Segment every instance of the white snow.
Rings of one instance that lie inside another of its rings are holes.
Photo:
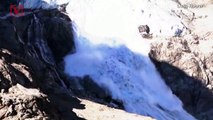
[[[56,8],[58,4],[59,5],[63,4],[66,3],[67,3],[71,0],[21,0],[19,3],[23,5],[24,5],[25,8],[29,8],[34,9],[38,8],[49,9]]]

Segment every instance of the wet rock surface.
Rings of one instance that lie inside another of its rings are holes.
[[[212,72],[213,60],[212,56],[213,54],[213,44],[211,40],[196,37],[196,40],[194,37],[182,38],[177,38],[173,37],[175,38],[170,38],[165,40],[154,42],[152,44],[152,48],[150,52],[150,58],[152,59],[161,75],[165,80],[168,86],[172,89],[173,93],[177,95],[182,101],[186,110],[195,116],[199,119],[212,120],[213,108],[213,70]]]

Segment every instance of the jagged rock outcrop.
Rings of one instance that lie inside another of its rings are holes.
[[[190,37],[189,36],[184,38],[170,38],[163,41],[163,40],[152,43],[152,48],[150,52],[150,56],[159,71],[167,84],[172,90],[182,101],[187,111],[191,113],[199,119],[212,120],[213,108],[213,57],[212,59],[213,51],[213,44],[212,40],[208,40],[203,38],[199,38],[198,36]]]
[[[65,88],[66,86],[61,78],[62,77],[57,66],[62,61],[63,57],[74,49],[74,45],[70,20],[66,15],[64,15],[57,10],[40,10],[40,11],[29,13],[31,14],[21,17],[9,17],[5,19],[0,19],[0,92],[0,119],[54,119],[81,119],[72,111],[73,107],[83,109],[85,105],[81,105],[79,100],[73,97]]]

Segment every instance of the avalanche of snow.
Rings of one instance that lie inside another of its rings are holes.
[[[160,2],[156,0],[76,0],[69,0],[69,4],[67,7],[67,11],[73,22],[77,52],[74,54],[69,55],[65,57],[65,72],[71,76],[78,76],[82,77],[88,74],[97,84],[110,91],[113,98],[118,99],[122,101],[126,110],[130,112],[151,116],[159,120],[193,120],[195,119],[182,108],[182,103],[171,91],[166,85],[154,66],[148,57],[149,45],[140,35],[137,28],[138,26],[147,24],[150,27],[151,31],[154,35],[173,36],[175,32],[170,28],[172,27],[176,28],[183,27],[180,19],[171,13],[172,9],[177,8],[177,3],[167,0],[161,0]],[[49,5],[53,6],[57,4],[57,1],[49,0],[45,0]],[[47,8],[50,6],[44,5],[43,8]]]
[[[65,72],[72,76],[81,76],[90,75],[95,82],[104,88],[110,91],[114,99],[122,100],[127,111],[154,117],[160,120],[193,120],[194,118],[185,111],[183,110],[181,101],[177,98],[165,84],[153,65],[148,56],[149,46],[139,35],[137,27],[142,24],[148,24],[154,33],[162,29],[162,31],[161,35],[172,35],[175,33],[171,30],[171,26],[181,26],[181,21],[175,16],[171,16],[169,13],[169,9],[165,8],[163,4],[157,5],[157,2],[145,2],[141,0],[75,0],[71,0],[68,6],[67,11],[72,19],[73,20],[75,35],[75,41],[77,48],[77,53],[69,55],[65,58]],[[151,17],[149,17],[148,13],[152,13]],[[167,8],[172,7],[173,4]],[[145,11],[142,13],[142,9]]]

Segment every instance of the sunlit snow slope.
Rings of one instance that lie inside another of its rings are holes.
[[[195,119],[184,110],[183,110],[181,101],[177,98],[165,84],[153,65],[148,56],[149,47],[139,34],[137,28],[141,24],[147,24],[151,27],[152,31],[158,31],[159,28],[165,27],[165,31],[164,35],[172,35],[170,26],[176,26],[181,25],[180,20],[176,17],[169,14],[170,7],[175,6],[175,3],[162,0],[162,3],[144,1],[142,0],[70,0],[67,10],[73,21],[75,34],[75,40],[77,51],[75,54],[69,55],[65,58],[65,72],[71,76],[78,76],[82,77],[88,74],[97,84],[110,91],[113,98],[121,100],[124,104],[125,109],[130,112],[151,116],[160,120],[193,120]],[[152,11],[152,20],[146,11],[142,14],[141,9],[149,10]],[[171,5],[165,8],[166,3]]]

